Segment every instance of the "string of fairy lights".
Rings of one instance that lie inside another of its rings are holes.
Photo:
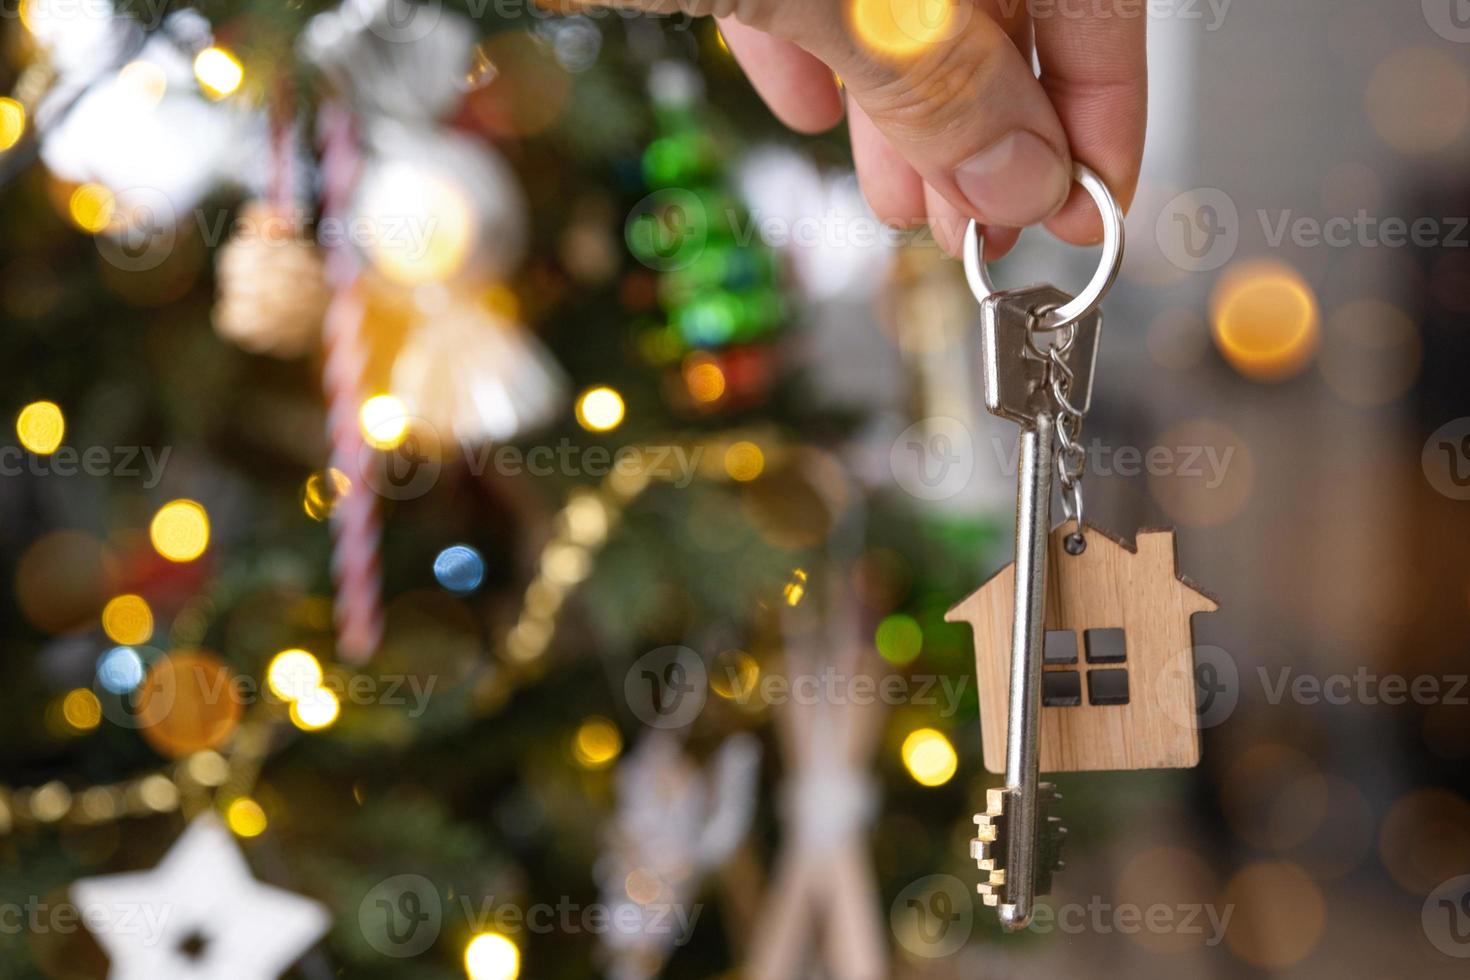
[[[135,697],[140,736],[174,762],[125,781],[75,788],[55,780],[36,787],[0,788],[0,837],[23,830],[94,826],[136,818],[217,812],[235,835],[248,840],[266,832],[270,818],[255,794],[266,761],[287,725],[308,733],[332,728],[341,705],[319,658],[299,646],[275,653],[264,668],[265,696],[242,718],[201,717],[191,706],[180,712],[177,695],[190,689],[186,677],[211,674],[228,681],[230,671],[223,661],[201,650],[175,651],[148,665],[138,650],[155,635],[155,614],[145,596],[129,592],[109,598],[99,614],[101,629],[114,646],[98,658],[95,688],[76,688],[62,695],[48,712],[75,735],[99,728],[107,714],[102,696]],[[639,464],[615,467],[597,486],[575,489],[552,521],[553,534],[543,547],[515,618],[482,668],[473,688],[476,713],[491,714],[520,686],[541,675],[566,601],[587,578],[626,510],[652,486],[676,475],[642,463],[653,457],[640,451],[629,456]],[[700,479],[741,483],[756,479],[766,467],[768,452],[779,460],[786,449],[770,431],[720,435],[682,444]],[[149,539],[158,556],[181,565],[197,560],[210,548],[209,511],[196,500],[178,499],[161,505],[149,524]],[[490,929],[469,937],[462,954],[467,977],[506,980],[520,975],[520,949],[511,938]],[[622,737],[612,721],[594,716],[581,722],[569,744],[573,761],[591,772],[609,767],[623,752]],[[65,414],[54,402],[28,404],[17,417],[16,433],[26,451],[45,457],[64,446]],[[589,432],[609,433],[624,421],[625,403],[613,388],[600,386],[584,392],[576,403],[576,419]],[[352,481],[344,474],[330,470],[308,478],[302,492],[302,510],[312,519],[324,521]],[[359,418],[371,445],[388,452],[407,438],[409,430],[385,411],[381,395]],[[446,547],[435,564],[435,575],[447,589],[466,582],[462,573],[444,573],[441,565],[470,565],[476,585],[484,569],[467,545]],[[806,573],[798,568],[783,593],[792,606],[805,596]],[[155,685],[173,692],[166,710],[151,712],[149,693]],[[158,686],[158,673],[173,664],[174,679]],[[226,696],[226,713],[242,709]]]
[[[149,663],[143,652],[159,625],[145,596],[127,591],[105,601],[97,620],[112,646],[98,657],[94,686],[67,690],[47,710],[52,726],[79,736],[91,732],[112,716],[107,698],[133,698],[134,724],[153,747],[175,762],[121,782],[74,788],[56,781],[33,787],[0,787],[0,835],[33,826],[88,825],[182,811],[189,816],[211,806],[224,814],[230,827],[243,838],[265,831],[267,815],[251,795],[278,731],[288,725],[308,734],[332,728],[342,710],[338,694],[353,678],[329,677],[317,655],[301,647],[280,650],[265,664],[263,696],[247,715],[231,698],[220,698],[242,717],[199,719],[196,712],[178,710],[177,697],[191,689],[189,677],[216,673],[228,681],[233,674],[223,661],[203,650],[177,651]],[[482,714],[496,710],[516,688],[540,675],[567,599],[591,575],[597,557],[627,509],[652,485],[675,475],[646,464],[653,455],[635,451],[596,486],[575,489],[552,521],[553,533],[543,547],[513,623],[495,646],[475,685],[474,707]],[[764,432],[719,435],[685,445],[688,458],[702,461],[695,474],[701,479],[749,482],[765,469],[767,452],[783,452],[776,436]],[[155,553],[172,563],[188,564],[208,552],[212,532],[207,507],[193,499],[174,499],[160,506],[149,523],[148,536]],[[62,407],[49,401],[29,403],[16,417],[16,434],[24,449],[42,458],[62,450],[67,429]],[[620,394],[600,385],[579,397],[575,415],[589,432],[607,433],[621,425],[626,411]],[[303,486],[302,508],[309,517],[323,521],[351,483],[344,473],[314,473]],[[408,435],[407,427],[384,410],[383,394],[367,400],[360,421],[372,445],[386,452],[398,447]],[[618,753],[595,718],[574,739],[590,769],[603,766]],[[447,587],[457,583],[443,567],[457,560],[474,568],[479,559],[471,548],[456,545],[442,552],[434,572]],[[170,704],[156,710],[150,700],[155,690],[168,690]],[[788,600],[800,601],[800,585],[787,589]],[[172,667],[175,676],[161,682],[160,671]],[[175,724],[175,715],[187,715],[184,728]]]

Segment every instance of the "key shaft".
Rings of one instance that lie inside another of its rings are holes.
[[[1047,542],[1049,534],[1054,461],[1054,423],[1050,414],[1043,411],[1023,425],[1020,435],[1017,496],[1014,607],[1009,686],[1006,786],[1013,805],[1008,846],[1006,879],[1009,902],[1001,903],[997,911],[1004,927],[1011,930],[1023,928],[1030,922],[1034,908],[1038,835],[1039,727],[1043,657]]]

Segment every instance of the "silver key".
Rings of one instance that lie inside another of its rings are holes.
[[[1008,699],[1006,785],[990,793],[987,812],[975,818],[980,830],[971,852],[990,879],[979,887],[987,905],[997,905],[1000,921],[1007,930],[1023,929],[1031,920],[1035,896],[1049,890],[1052,875],[1061,868],[1060,852],[1066,829],[1047,811],[1060,799],[1052,785],[1039,782],[1038,745],[1044,631],[1047,542],[1050,534],[1056,416],[1060,409],[1053,394],[1046,336],[1035,331],[1036,315],[1071,298],[1052,286],[1038,286],[992,294],[982,305],[985,395],[990,412],[1021,424],[1017,496],[1014,614]],[[1067,400],[1084,411],[1089,400],[1102,317],[1094,311],[1053,336],[1057,353],[1072,371]]]

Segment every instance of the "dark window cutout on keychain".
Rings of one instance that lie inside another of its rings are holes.
[[[1045,664],[1075,664],[1079,658],[1075,630],[1047,630],[1044,637],[1043,660]]]
[[[1043,705],[1047,707],[1073,707],[1081,705],[1081,684],[1079,672],[1074,670],[1062,670],[1043,673]]]
[[[1084,642],[1087,662],[1092,663],[1122,663],[1126,658],[1126,642],[1124,629],[1118,628],[1090,629],[1084,631]]]
[[[1127,668],[1115,668],[1113,669],[1095,669],[1087,672],[1089,701],[1091,705],[1124,705],[1129,703],[1129,681]]]

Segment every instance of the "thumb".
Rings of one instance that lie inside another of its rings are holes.
[[[736,16],[747,11],[760,26],[807,49],[837,71],[853,98],[892,145],[928,183],[960,211],[984,224],[1018,227],[1036,223],[1055,213],[1067,199],[1073,177],[1064,128],[1028,61],[1000,24],[970,0],[834,0],[798,3],[780,1],[736,4]]]

